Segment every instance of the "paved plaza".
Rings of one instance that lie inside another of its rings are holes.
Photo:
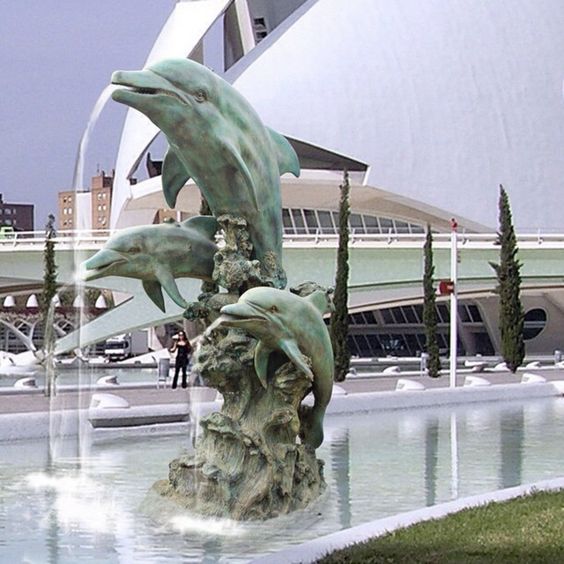
[[[94,393],[111,393],[123,397],[132,406],[184,403],[190,401],[191,388],[184,389],[158,388],[154,387],[135,388],[115,386],[114,388],[101,390],[94,387],[79,393],[67,391],[60,392],[52,399],[46,398],[41,392],[29,393],[2,393],[0,388],[0,414],[18,413],[47,412],[51,410],[73,409],[80,405],[87,408]],[[447,388],[449,384],[449,372],[445,371],[442,377],[435,379],[415,375],[411,373],[372,376],[368,377],[360,376],[351,377],[339,385],[349,394],[373,392],[387,392],[395,390],[399,378],[407,378],[422,383],[427,389]],[[463,386],[465,378],[471,374],[487,379],[492,385],[501,384],[520,383],[523,371],[512,374],[508,372],[487,372],[476,374],[466,371],[457,374],[457,386]],[[564,369],[551,369],[526,370],[540,375],[549,381],[564,380]]]

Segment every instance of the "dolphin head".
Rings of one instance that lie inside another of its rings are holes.
[[[215,171],[236,170],[247,187],[254,207],[258,207],[255,180],[244,157],[248,154],[241,150],[241,141],[248,132],[255,146],[265,142],[266,130],[256,113],[247,102],[231,85],[204,66],[188,59],[167,59],[159,62],[141,71],[115,71],[112,76],[112,83],[123,87],[113,91],[112,98],[142,112],[164,132],[170,147],[163,164],[163,193],[169,206],[174,208],[178,193],[190,177],[205,192]],[[213,201],[206,195],[213,211]]]
[[[139,278],[146,272],[151,259],[147,244],[146,237],[141,228],[130,228],[114,235],[109,239],[105,247],[83,263],[83,280],[88,281],[112,275]]]
[[[289,336],[288,327],[288,317],[289,313],[284,302],[285,292],[271,288],[263,287],[257,287],[249,290],[243,294],[237,303],[224,306],[221,310],[220,323],[224,326],[244,329],[256,337],[268,341],[273,339],[277,340]]]
[[[172,145],[181,142],[177,137],[191,135],[197,140],[201,131],[198,127],[199,122],[209,123],[219,102],[217,95],[219,80],[217,76],[205,66],[188,59],[166,59],[140,71],[117,71],[112,74],[111,83],[122,87],[115,90],[111,95],[114,100],[141,111],[163,131]],[[190,123],[190,127],[178,127]]]

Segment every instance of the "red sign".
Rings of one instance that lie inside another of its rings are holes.
[[[454,282],[451,280],[440,280],[439,283],[438,291],[439,295],[449,295],[453,293],[454,291]]]

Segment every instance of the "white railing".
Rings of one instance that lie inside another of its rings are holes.
[[[57,231],[53,241],[56,246],[61,246],[65,249],[81,247],[85,247],[100,248],[105,244],[112,233],[110,230],[70,230],[66,231]],[[45,231],[24,231],[16,232],[0,233],[0,251],[8,251],[16,249],[25,250],[35,250],[39,247],[43,247],[45,243]]]
[[[390,232],[386,233],[366,233],[350,229],[350,246],[355,247],[421,247],[425,240],[425,233],[411,234]],[[59,250],[86,249],[97,249],[102,247],[114,231],[106,230],[71,230],[58,232],[53,240]],[[0,251],[25,250],[37,250],[45,245],[45,231],[29,231],[0,234]],[[336,247],[338,243],[338,233],[324,233],[320,229],[314,233],[293,234],[285,233],[283,239],[285,247]],[[551,233],[538,232],[517,234],[517,245],[523,248],[540,247],[564,248],[564,233]],[[497,233],[467,233],[461,232],[458,239],[460,248],[490,248],[496,245]],[[450,245],[450,233],[434,233],[433,238],[434,246],[441,247]]]

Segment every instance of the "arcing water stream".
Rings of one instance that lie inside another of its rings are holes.
[[[50,403],[50,436],[49,447],[51,461],[60,457],[64,429],[67,429],[70,422],[66,412],[75,408],[85,407],[82,394],[90,388],[90,380],[84,372],[83,367],[80,363],[77,369],[77,376],[79,389],[77,406],[73,405],[65,408],[64,402],[58,401],[56,407],[52,395]],[[108,85],[100,94],[91,112],[78,146],[73,175],[72,187],[75,194],[84,189],[84,174],[85,158],[92,134],[102,112],[115,88],[113,85]],[[88,428],[87,416],[84,409],[79,409],[78,423],[79,427],[77,435],[78,441],[75,455],[80,459],[88,454],[85,450],[89,444],[88,437],[84,436]],[[76,196],[74,203],[75,211],[74,215],[75,221],[72,227],[75,230],[84,227],[84,222],[80,218],[90,211],[81,209],[82,203]],[[76,275],[72,291],[75,295],[80,297],[79,304],[85,304],[84,285]],[[79,332],[85,321],[83,307],[78,307],[75,326]],[[75,252],[74,261],[75,269],[82,259]],[[54,311],[50,312],[52,319]]]
[[[117,87],[112,85],[108,85],[103,90],[95,103],[90,115],[85,129],[79,143],[75,163],[72,187],[75,192],[83,189],[84,169],[84,164],[86,152],[89,144],[91,135],[99,118],[101,113],[109,99],[112,93]]]

